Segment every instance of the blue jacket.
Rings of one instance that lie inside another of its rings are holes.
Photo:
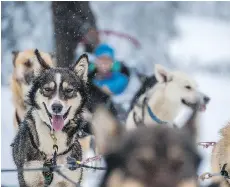
[[[122,93],[125,89],[127,86],[129,81],[127,76],[119,72],[112,72],[111,77],[110,77],[103,79],[98,79],[94,78],[93,82],[96,86],[100,87],[107,86],[113,94],[117,95]]]

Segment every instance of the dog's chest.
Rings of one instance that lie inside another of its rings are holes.
[[[54,132],[54,135],[56,139],[56,143],[50,133],[50,129],[40,120],[38,116],[35,115],[35,125],[38,141],[38,148],[40,152],[45,154],[47,161],[53,157],[54,151],[53,147],[55,143],[58,147],[57,165],[62,165],[67,163],[67,157],[70,156],[76,159],[81,161],[82,157],[82,152],[81,147],[79,143],[76,139],[76,135],[69,137],[68,134],[62,131]],[[41,171],[37,172],[25,172],[23,173],[25,181],[29,186],[44,186],[45,179]],[[78,182],[81,178],[82,174],[81,169],[77,169],[76,171],[72,171],[67,168],[61,171],[69,178],[73,181]],[[52,182],[50,186],[72,186],[70,183],[54,172],[53,174],[53,178]],[[29,168],[43,167],[45,162],[46,162],[44,158],[40,159],[40,158],[35,160],[31,160],[25,163],[24,167]],[[67,144],[68,141],[68,146]]]
[[[44,124],[40,125],[39,123],[40,126],[36,126],[37,133],[38,135],[39,145],[38,147],[41,152],[45,153],[46,159],[38,160],[33,160],[25,163],[24,168],[30,168],[43,167],[47,160],[49,160],[53,158],[54,151],[53,146],[55,142],[54,141],[49,132]],[[79,142],[75,140],[75,142],[69,143],[71,144],[67,146],[67,142],[68,136],[66,133],[59,131],[61,132],[56,132],[54,133],[57,140],[56,144],[58,145],[58,150],[57,154],[58,154],[56,162],[57,165],[62,165],[67,164],[67,157],[72,156],[70,157],[74,157],[77,160],[81,160],[81,148]],[[24,177],[25,181],[28,186],[44,186],[45,178],[42,173],[41,171],[37,172],[24,172]],[[80,169],[73,171],[72,171],[67,168],[63,169],[65,170],[61,170],[62,173],[72,180],[78,182],[81,178],[82,174]],[[72,184],[67,181],[61,176],[54,172],[53,173],[53,179],[50,185],[51,186],[72,186]],[[73,147],[69,150],[70,146],[72,146]],[[73,137],[74,141],[75,137]]]
[[[54,151],[53,146],[55,143],[54,139],[52,138],[50,134],[44,135],[45,134],[40,134],[39,141],[39,150],[43,152],[48,156],[52,155]],[[63,152],[67,150],[68,149],[67,144],[67,135],[61,132],[59,133],[60,132],[56,133],[55,132],[55,136],[57,140],[56,145],[57,143],[58,148],[58,152]]]
[[[58,147],[58,153],[66,151],[68,148],[67,143],[68,135],[62,131],[54,132],[55,139],[56,137],[56,143],[53,137],[51,135],[50,131],[46,125],[42,123],[40,123],[36,125],[37,135],[38,133],[39,146],[39,150],[43,152],[48,156],[50,156],[54,153],[53,146],[55,143]],[[74,137],[73,138],[74,140]]]

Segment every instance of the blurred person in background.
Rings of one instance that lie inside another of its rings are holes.
[[[71,63],[73,63],[74,58],[75,50],[79,42],[84,38],[86,45],[86,52],[92,52],[99,43],[99,38],[96,26],[95,19],[90,7],[89,2],[85,1],[53,1],[52,4],[53,19],[54,27],[54,32],[56,44],[56,49],[57,65],[61,67],[67,67]]]
[[[93,84],[102,89],[102,91],[109,95],[118,95],[122,93],[126,88],[129,82],[129,73],[126,67],[122,63],[115,60],[115,54],[114,49],[110,46],[106,44],[101,44],[96,47],[96,48],[94,52],[95,57],[95,61],[94,63],[90,63],[89,70],[89,77]]]

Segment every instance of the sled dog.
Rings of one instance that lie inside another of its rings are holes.
[[[230,152],[230,122],[228,122],[228,123],[225,127],[220,130],[221,137],[219,141],[216,144],[213,149],[212,154],[211,165],[213,174],[214,173],[220,173],[226,163],[226,165],[224,169],[229,173],[230,173],[230,156],[229,158]],[[221,176],[216,176],[212,178],[213,180],[213,182],[218,182],[220,183],[220,187],[229,187],[230,185],[230,179],[225,178]]]
[[[26,100],[26,96],[31,85],[33,77],[34,77],[34,71],[37,67],[38,64],[35,63],[35,59],[36,57],[33,49],[29,49],[31,50],[20,51],[16,51],[12,52],[13,58],[13,72],[10,80],[11,86],[13,104],[15,109],[14,118],[14,127],[17,128],[24,118],[25,114],[28,109],[28,104],[24,101]],[[40,52],[42,57],[50,67],[54,65],[53,56],[50,54],[42,52]]]
[[[186,74],[182,72],[176,71],[169,71],[164,67],[157,64],[155,67],[155,74],[157,82],[153,87],[139,97],[133,107],[130,111],[126,123],[126,129],[133,129],[144,124],[148,126],[152,125],[163,124],[169,122],[169,124],[175,119],[182,107],[187,106],[193,107],[192,106],[199,102],[200,104],[200,111],[204,111],[208,102],[210,101],[210,98],[206,95],[198,91],[197,85],[195,81]]]
[[[39,51],[35,49],[35,54],[40,65],[41,66],[40,71],[35,71],[33,80],[29,91],[27,103],[30,107],[29,111],[27,112],[23,121],[12,144],[13,158],[18,170],[18,178],[20,186],[38,187],[41,186],[74,186],[73,184],[61,176],[56,172],[51,172],[49,173],[40,171],[30,172],[26,172],[21,169],[30,168],[43,167],[55,161],[54,155],[57,153],[56,164],[66,164],[66,160],[68,156],[74,158],[78,161],[82,160],[83,151],[78,138],[78,132],[81,130],[83,122],[82,116],[82,111],[88,97],[87,84],[88,74],[88,59],[87,55],[82,55],[72,67],[64,68],[53,68],[43,59]],[[63,174],[73,181],[80,184],[83,177],[83,168],[78,169],[73,171],[69,169],[61,170]]]

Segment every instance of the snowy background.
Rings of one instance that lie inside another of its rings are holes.
[[[117,58],[124,60],[127,65],[147,74],[152,74],[154,70],[154,63],[161,63],[168,67],[178,68],[185,71],[195,78],[199,84],[200,90],[211,96],[211,101],[206,112],[202,114],[199,141],[217,141],[219,137],[218,132],[221,127],[225,125],[230,118],[230,21],[230,2],[92,2],[91,6],[96,17],[97,23],[99,29],[106,29],[126,33],[136,38],[142,44],[140,49],[133,46],[131,42],[124,39],[113,37],[106,37],[101,38],[115,47],[117,54]],[[12,71],[12,63],[11,50],[24,50],[30,48],[36,48],[46,51],[54,51],[54,45],[51,6],[51,2],[2,2],[2,53],[1,60],[2,70],[1,74],[2,78],[1,109],[2,109],[1,128],[1,137],[2,141],[1,152],[1,168],[13,168],[10,145],[14,134],[13,123],[13,107],[11,101],[11,95],[8,82],[9,76]],[[199,170],[199,174],[210,170],[210,158],[211,148],[206,149],[200,148],[204,160]],[[2,175],[2,184],[15,185],[17,183],[16,174],[10,174],[6,173]],[[133,81],[132,87],[138,86],[137,82]],[[96,175],[94,172],[91,178]]]

